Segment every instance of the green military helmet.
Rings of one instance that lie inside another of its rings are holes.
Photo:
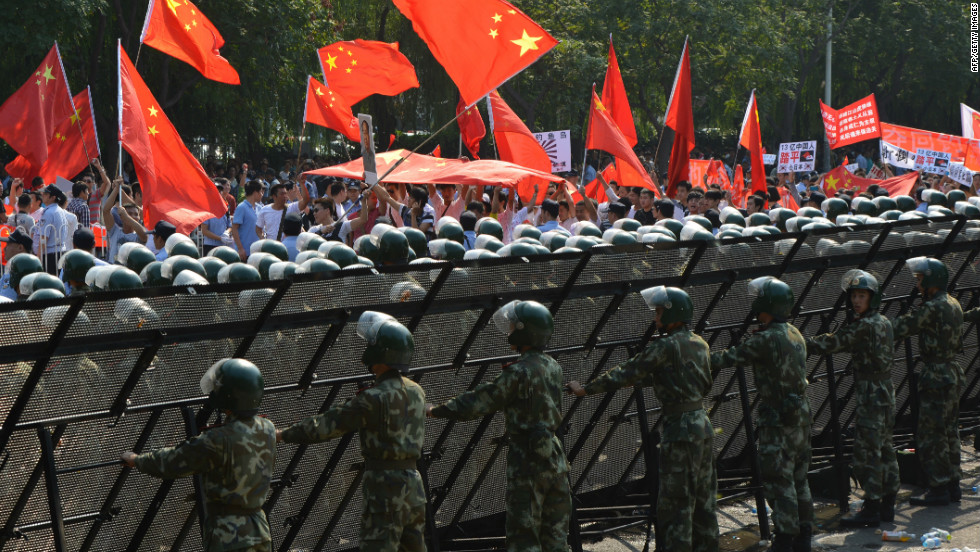
[[[386,365],[405,373],[410,365],[414,354],[414,339],[410,331],[393,317],[387,314],[374,311],[365,311],[359,318],[356,329],[356,334],[368,343],[362,356],[362,362],[365,366]]]
[[[613,223],[613,228],[620,229],[629,232],[635,232],[642,226],[640,222],[634,219],[628,218],[622,218]]]
[[[715,237],[720,240],[723,239],[734,239],[743,237],[741,232],[733,230],[723,230],[718,233]]]
[[[711,231],[705,230],[703,226],[694,222],[689,222],[684,225],[681,232],[680,241],[714,241],[715,239],[714,235]]]
[[[521,237],[516,239],[511,242],[513,243],[524,243],[532,245],[542,245],[539,239],[534,238],[524,236],[526,237]]]
[[[211,250],[208,255],[212,257],[215,257],[220,259],[229,265],[240,262],[242,261],[238,253],[230,247],[226,246],[218,246]]]
[[[930,206],[936,205],[946,207],[948,203],[947,196],[939,190],[931,189],[927,189],[922,192],[922,200]]]
[[[652,311],[662,306],[663,311],[660,317],[660,324],[665,327],[678,322],[689,323],[693,317],[693,304],[689,296],[684,290],[675,287],[655,286],[643,290],[639,293],[647,305]]]
[[[427,247],[427,240],[424,232],[416,228],[410,227],[401,227],[397,229],[404,234],[408,240],[409,245],[417,257],[418,258],[424,257],[428,254]]]
[[[218,272],[228,264],[219,258],[207,256],[199,260],[200,265],[204,268],[206,275],[206,279],[213,284],[218,283],[217,278]]]
[[[471,249],[473,250],[466,251],[464,255],[464,260],[470,260],[497,258],[501,257],[496,253],[488,250],[482,249]]]
[[[320,246],[327,241],[321,236],[312,232],[302,232],[297,236],[296,245],[297,251],[301,252],[304,251],[317,251]]]
[[[820,209],[812,207],[806,206],[800,208],[797,212],[797,216],[812,218],[824,217],[824,213]]]
[[[20,287],[20,280],[26,275],[39,272],[44,272],[44,269],[38,257],[28,253],[19,253],[11,258],[8,262],[7,267],[7,271],[10,275],[9,282],[11,288],[18,291]]]
[[[591,221],[578,221],[572,225],[571,233],[576,236],[590,236],[599,239],[602,237],[602,232],[600,228]]]
[[[330,274],[341,270],[341,267],[332,261],[320,258],[312,258],[300,265],[295,270],[294,274]]]
[[[436,224],[436,234],[439,239],[449,239],[461,244],[463,244],[465,239],[464,231],[459,222],[452,218],[443,216]]]
[[[249,254],[248,260],[248,264],[256,268],[259,272],[263,280],[268,280],[268,268],[273,264],[282,260],[270,253],[260,252]]]
[[[54,289],[60,291],[64,296],[66,289],[64,283],[57,277],[45,272],[35,272],[25,276],[20,280],[18,294],[25,297],[40,289]]]
[[[554,251],[564,246],[569,236],[567,233],[553,230],[542,233],[541,238],[541,244],[549,249],[549,251]]]
[[[418,257],[413,249],[409,248],[408,253],[408,257],[406,258],[406,262],[409,262],[418,258]]]
[[[915,211],[916,207],[916,203],[914,199],[907,195],[901,195],[893,197],[896,203],[896,208],[902,212],[906,212]]]
[[[143,282],[140,276],[128,268],[121,268],[110,273],[105,285],[105,290],[139,289],[143,287]]]
[[[393,285],[389,292],[389,298],[391,302],[399,302],[420,301],[426,296],[427,292],[421,285],[413,281],[402,281]]]
[[[554,331],[554,321],[552,315],[548,309],[538,302],[516,300],[508,303],[496,311],[493,317],[494,324],[499,331],[508,337],[508,343],[517,347],[528,347],[536,349],[543,349],[549,341]]]
[[[902,211],[895,209],[892,210],[888,210],[883,212],[878,216],[883,219],[887,221],[898,221],[902,214]]]
[[[839,198],[828,198],[821,203],[821,210],[826,214],[826,218],[832,222],[836,222],[838,216],[849,213],[849,207],[847,202]]]
[[[764,276],[752,280],[748,286],[748,293],[753,300],[751,306],[751,313],[756,314],[767,313],[778,321],[785,322],[790,318],[795,301],[792,288],[784,282],[771,276]]]
[[[819,229],[832,228],[835,226],[828,221],[820,220],[815,220],[810,223],[803,226],[800,230],[804,232],[808,232]]]
[[[376,266],[374,262],[370,259],[366,257],[359,256],[358,259],[358,264],[368,267],[374,267]]]
[[[101,274],[105,272],[120,268],[116,265],[98,265],[87,271],[85,278],[85,284],[88,289],[92,291],[97,291],[102,289],[97,285],[100,280],[106,281],[107,277],[102,279]]]
[[[30,294],[27,298],[28,301],[43,300],[49,300],[64,299],[66,295],[56,289],[46,288],[42,288]]]
[[[653,225],[656,227],[663,227],[667,229],[673,233],[675,239],[680,239],[680,233],[683,228],[684,223],[676,219],[671,218],[658,221]]]
[[[726,206],[719,214],[719,219],[722,224],[735,224],[741,227],[745,227],[746,223],[745,218],[737,209],[731,206]]]
[[[603,234],[602,242],[616,246],[621,245],[628,245],[637,243],[636,237],[624,230],[616,228],[608,228]]]
[[[944,217],[949,216],[953,216],[954,212],[946,207],[941,205],[928,205],[927,215],[932,218]]]
[[[483,234],[476,237],[474,248],[479,249],[484,249],[495,252],[499,251],[505,244],[495,236],[488,234]]]
[[[185,287],[186,286],[203,286],[210,285],[210,282],[203,276],[191,270],[182,270],[173,280],[173,286]]]
[[[947,201],[947,206],[951,205],[955,207],[956,202],[963,201],[967,201],[967,196],[962,190],[958,189],[954,189],[946,193]]]
[[[501,241],[504,239],[504,230],[498,220],[491,217],[483,217],[477,221],[474,229],[477,235],[489,235],[494,237]]]
[[[207,395],[211,406],[219,410],[232,412],[240,417],[249,417],[257,414],[262,401],[264,390],[264,382],[262,374],[255,364],[247,360],[239,358],[225,358],[214,363],[206,372],[201,380],[200,387],[202,392]]]
[[[529,224],[519,224],[514,229],[512,233],[512,240],[516,241],[517,240],[525,237],[537,240],[539,239],[542,233],[539,229]]]
[[[892,198],[887,196],[878,196],[872,200],[877,208],[877,212],[879,215],[884,212],[897,209],[897,205],[896,200]]]
[[[876,216],[878,212],[877,207],[872,200],[862,197],[857,197],[852,200],[851,208],[856,215]]]
[[[395,264],[404,264],[408,262],[409,253],[411,250],[407,235],[392,229],[379,237],[378,249],[381,263],[386,265]]]
[[[881,298],[879,284],[876,278],[866,271],[859,269],[853,269],[846,272],[842,278],[841,283],[841,287],[843,291],[848,293],[852,290],[868,290],[871,294],[869,305],[871,311],[877,311],[881,302]]]
[[[496,252],[500,257],[525,257],[539,254],[539,252],[536,245],[524,242],[513,242],[503,247]]]
[[[802,228],[813,221],[813,219],[809,217],[801,216],[796,216],[786,221],[786,232],[793,233],[800,232]]]
[[[378,247],[377,238],[369,234],[365,234],[355,240],[353,247],[359,256],[367,257],[376,263],[380,262],[380,251]]]
[[[927,291],[932,288],[938,288],[940,292],[945,292],[948,287],[948,279],[949,279],[947,266],[941,261],[937,259],[926,257],[917,257],[905,261],[914,277],[922,275],[922,288]]]
[[[86,273],[95,266],[95,259],[93,255],[86,251],[78,249],[72,249],[64,254],[59,261],[59,267],[63,272],[63,277],[65,281],[72,282],[84,282]]]
[[[269,267],[269,280],[278,280],[285,279],[293,275],[298,267],[298,264],[287,261],[280,261]]]
[[[189,239],[185,239],[176,242],[168,251],[168,256],[185,256],[194,259],[200,258],[200,253],[195,243]]]
[[[327,259],[335,263],[341,268],[356,264],[358,264],[358,256],[354,249],[342,243],[338,243],[329,249],[326,255]],[[304,262],[309,259],[304,259]]]
[[[289,259],[288,251],[285,245],[278,241],[271,239],[260,239],[250,245],[249,257],[257,253],[266,253],[275,256],[280,261],[288,261]]]
[[[140,273],[145,266],[157,259],[154,253],[143,244],[134,242],[128,242],[121,245],[117,252],[115,261],[118,265],[127,267],[135,272]]]
[[[699,215],[690,215],[685,218],[685,226],[689,223],[693,223],[699,225],[705,230],[709,232],[713,232],[713,225],[711,221],[706,217]]]
[[[958,201],[954,206],[954,212],[959,215],[965,216],[969,219],[976,219],[980,218],[980,208],[967,201]]]
[[[315,258],[326,258],[326,255],[317,251],[312,251],[309,250],[305,251],[300,251],[296,256],[294,262],[298,265],[303,263],[310,259]],[[332,243],[339,244],[339,242],[327,242]]]
[[[763,213],[753,213],[748,217],[746,221],[747,227],[758,227],[767,226],[771,225],[771,220],[767,214]]]
[[[546,247],[543,245],[532,245],[536,250],[537,254],[542,255],[547,255],[551,254],[551,250]]]
[[[551,252],[554,254],[569,254],[573,253],[579,256],[582,252],[582,250],[573,247],[565,246]]]
[[[601,243],[600,240],[590,235],[576,235],[569,238],[566,241],[565,247],[572,247],[582,251],[586,251]]]
[[[256,282],[262,279],[258,269],[253,266],[240,262],[236,262],[227,265],[219,271],[217,277],[218,283],[224,284],[227,283],[233,283]]]
[[[145,266],[141,272],[140,277],[145,287],[146,286],[153,287],[168,286],[172,285],[172,281],[167,278],[163,277],[162,273],[163,263],[159,261],[153,261]]]
[[[786,222],[797,215],[795,212],[787,208],[774,208],[769,211],[769,216],[771,223],[782,231],[786,232]]]
[[[433,259],[452,261],[462,261],[465,253],[465,248],[459,243],[453,240],[442,238],[429,242],[429,253]]]
[[[198,260],[188,256],[182,255],[170,256],[164,261],[161,270],[161,276],[172,281],[183,271],[190,270],[207,279],[208,273]]]
[[[644,226],[637,230],[637,232],[643,242],[644,237],[650,234],[658,234],[671,239],[672,241],[676,241],[676,236],[671,230],[663,226],[649,225],[651,226]]]

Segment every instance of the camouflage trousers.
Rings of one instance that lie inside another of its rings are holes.
[[[656,537],[657,549],[681,552],[713,552],[719,549],[719,533],[715,509],[717,484],[716,472],[713,460],[712,438],[694,442],[665,442],[660,445],[659,475],[660,479],[657,507],[657,526]]]
[[[810,440],[810,426],[808,422],[802,426],[789,427],[773,426],[765,426],[758,428],[758,454],[765,497],[772,510],[772,518],[776,534],[798,535],[803,524],[812,524],[814,519],[814,509],[807,478],[811,453]]]
[[[864,500],[877,500],[886,495],[896,495],[900,486],[899,469],[896,452],[893,446],[894,409],[891,405],[885,406],[865,405],[861,403],[859,397],[855,417],[856,421],[854,445],[853,473],[864,492]]]
[[[426,496],[420,474],[415,470],[401,469],[403,470],[368,470],[364,472],[362,490],[364,504],[360,534],[360,550],[366,552],[424,552],[426,549],[424,537]]]
[[[952,479],[957,481],[961,478],[960,467],[960,442],[958,430],[959,394],[957,385],[949,385],[936,388],[919,389],[919,408],[916,441],[918,457],[926,476],[927,482],[930,487],[946,486]]]
[[[564,552],[568,550],[567,539],[572,507],[568,474],[563,473],[544,472],[533,476],[510,476],[507,481],[506,510],[506,539],[508,552]]]

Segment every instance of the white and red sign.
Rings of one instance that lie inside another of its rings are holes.
[[[820,102],[821,112],[830,148],[834,149],[871,139],[881,137],[881,126],[875,99],[873,94],[867,97],[841,109],[837,110]]]
[[[815,163],[816,141],[804,141],[802,142],[781,143],[779,147],[777,173],[783,173],[813,171],[815,167]]]
[[[950,154],[946,152],[931,150],[923,148],[919,148],[916,152],[915,159],[915,170],[920,170],[927,173],[945,175],[949,172]]]

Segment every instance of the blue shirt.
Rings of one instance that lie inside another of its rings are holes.
[[[468,251],[474,249],[476,238],[477,237],[475,231],[464,231],[464,236],[463,245],[465,250]]]
[[[256,232],[257,216],[254,205],[246,200],[238,205],[234,215],[233,224],[239,224],[238,233],[242,247],[246,252],[250,252],[251,244],[259,240]]]
[[[570,234],[565,228],[561,227],[560,223],[556,220],[552,220],[545,223],[537,227],[541,232],[554,231],[558,231],[565,234]]]
[[[168,255],[165,248],[162,248],[156,252],[155,256],[156,260],[162,262],[168,258]]]
[[[73,229],[68,228],[68,221],[66,217],[66,212],[60,208],[57,204],[52,204],[44,207],[39,224],[41,228],[39,235],[43,237],[46,242],[45,253],[50,253],[63,252],[70,249],[70,244],[66,243],[70,240],[70,233]]]
[[[17,292],[11,287],[10,282],[10,273],[6,272],[0,279],[0,296],[16,301],[18,297]]]
[[[296,246],[297,236],[287,236],[283,238],[281,243],[286,247],[288,255],[288,260],[291,262],[295,262],[298,251]]]
[[[219,236],[221,236],[230,226],[228,215],[223,215],[218,217],[212,218],[207,220],[203,223],[207,230]],[[203,238],[204,245],[209,246],[219,246],[223,245],[223,241],[210,238],[205,235]]]

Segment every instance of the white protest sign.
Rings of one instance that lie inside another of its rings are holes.
[[[868,172],[867,177],[874,179],[881,180],[885,179],[886,175],[884,171],[876,165],[872,165],[871,169]]]
[[[898,168],[913,170],[915,167],[915,156],[907,150],[886,142],[883,139],[880,143],[880,154],[882,161]]]
[[[920,148],[916,150],[915,161],[915,170],[921,170],[928,173],[939,174],[944,175],[948,173],[951,156],[949,153]]]
[[[72,197],[72,190],[74,183],[60,176],[57,176],[54,185],[58,188],[63,192],[69,197]]]
[[[534,133],[534,136],[548,155],[552,164],[552,173],[566,172],[572,170],[571,155],[571,139],[569,130],[562,130],[558,131],[554,131]]]
[[[860,167],[859,163],[855,162],[856,163],[852,163],[845,165],[846,170],[851,173],[855,173]]]
[[[804,172],[813,171],[815,167],[815,163],[816,141],[806,141],[802,142],[781,143],[779,147],[777,171],[779,173]]]
[[[949,177],[956,182],[962,185],[971,186],[974,172],[968,169],[961,163],[949,163]]]
[[[772,165],[776,163],[777,154],[763,154],[763,159],[764,165]]]
[[[369,186],[377,184],[378,180],[376,165],[375,147],[373,137],[372,117],[370,115],[359,113],[357,117],[360,125],[361,143],[361,151],[363,163],[364,177],[365,183]]]

